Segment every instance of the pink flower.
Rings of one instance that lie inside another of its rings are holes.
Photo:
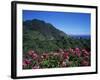
[[[63,52],[63,48],[62,50],[60,47],[59,52]]]
[[[79,58],[81,56],[81,52],[76,52],[76,54]]]
[[[23,62],[23,67],[25,68],[27,65],[24,60]]]
[[[89,56],[91,54],[84,49],[82,51],[82,55],[85,56]]]
[[[80,49],[79,48],[75,48],[75,51],[80,51]]]
[[[79,58],[81,56],[81,52],[79,48],[75,48],[75,53]]]
[[[69,48],[69,51],[72,56],[75,56],[75,51],[71,48]]]
[[[53,53],[54,56],[59,56],[61,54],[57,53]]]
[[[67,52],[66,51],[63,55],[64,59],[69,59],[69,53]]]
[[[89,52],[85,51],[84,53],[88,56],[89,56]]]
[[[89,56],[84,56],[83,59],[87,61],[89,61]]]
[[[41,55],[41,58],[46,59],[48,58],[48,54],[46,53],[45,53]]]
[[[41,68],[37,65],[36,65],[31,68],[33,69],[37,69]]]
[[[29,64],[31,63],[30,60],[26,59],[23,61],[23,63],[28,65]]]
[[[83,49],[82,48],[82,52],[85,52],[87,50]]]
[[[69,52],[73,53],[75,51],[71,48],[69,48]]]
[[[88,66],[89,64],[89,62],[87,61],[83,60],[81,64],[84,66]]]
[[[35,51],[31,50],[29,50],[28,53],[28,55],[32,56],[34,52],[35,54]]]
[[[65,61],[63,61],[61,65],[61,66],[66,67],[67,65]]]
[[[35,59],[39,56],[35,53],[33,53],[32,56],[33,59]]]

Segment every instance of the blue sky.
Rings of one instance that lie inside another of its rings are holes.
[[[60,31],[64,31],[66,34],[79,35],[90,35],[90,28],[91,24],[90,26],[91,22],[90,24],[91,16],[89,13],[79,13],[71,12],[73,13],[69,12],[57,12],[43,11],[37,11],[23,10],[23,19],[24,21],[27,20],[37,19],[42,20],[48,23],[50,23],[56,27],[56,28],[62,30]]]

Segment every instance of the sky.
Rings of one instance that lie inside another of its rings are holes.
[[[88,13],[82,13],[68,12],[58,12],[44,11],[35,11],[27,10],[23,10],[23,21],[35,19],[37,19],[45,21],[47,23],[49,23],[56,27],[58,29],[66,33],[66,34],[73,35],[90,35],[90,28],[91,24],[90,26],[91,22],[90,23],[91,19],[91,15]]]

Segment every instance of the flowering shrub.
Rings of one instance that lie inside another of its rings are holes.
[[[79,67],[84,66],[88,66],[92,65],[89,63],[91,62],[90,59],[90,51],[86,50],[88,49],[73,48],[75,49],[69,48],[68,50],[62,49],[60,49],[56,51],[48,52],[40,54],[33,50],[30,50],[24,55],[23,60],[23,69],[33,69],[48,68],[55,68],[59,67],[57,68],[64,67]]]

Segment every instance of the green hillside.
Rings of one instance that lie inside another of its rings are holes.
[[[52,24],[48,23],[44,22],[46,21],[37,20],[39,19],[35,19],[31,20],[28,20],[23,22],[23,53],[25,53],[31,49],[36,51],[37,52],[41,54],[41,53],[46,52],[54,51],[60,49],[60,48],[65,49],[74,48],[78,47],[79,48],[88,48],[90,51],[90,39],[83,39],[81,38],[77,39],[73,38],[67,34],[62,31],[55,28]]]

